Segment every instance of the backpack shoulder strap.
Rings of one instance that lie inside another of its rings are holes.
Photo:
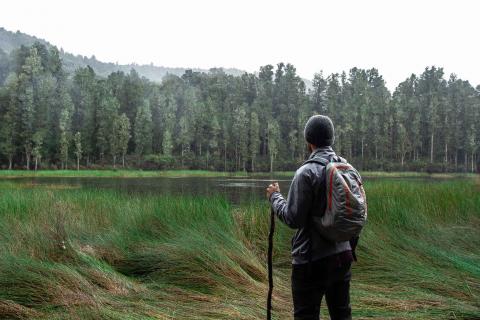
[[[335,155],[334,157],[333,155],[332,162],[344,163],[344,164],[348,163],[346,159],[337,155]]]
[[[309,159],[304,162],[303,165],[310,163],[316,163],[320,164],[324,166],[327,166],[330,162],[329,160],[322,158],[318,157],[314,157],[314,158]]]
[[[335,155],[328,159],[320,157],[314,157],[305,161],[303,164],[304,165],[308,163],[316,163],[326,166],[330,163],[333,162],[344,163],[348,163],[347,160],[337,155]]]

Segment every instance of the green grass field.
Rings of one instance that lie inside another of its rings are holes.
[[[266,252],[269,212],[267,202],[250,203],[233,207],[221,198],[169,197],[154,197],[150,195],[129,195],[112,190],[74,189],[51,186],[36,187],[7,180],[0,180],[0,319],[263,319],[267,286],[266,265]],[[355,319],[480,319],[480,184],[478,179],[427,181],[399,181],[379,179],[367,181],[366,187],[369,204],[369,222],[362,236],[358,251],[359,262],[353,266],[352,301]],[[274,319],[289,319],[291,307],[289,272],[290,230],[278,223],[275,238],[275,260]]]

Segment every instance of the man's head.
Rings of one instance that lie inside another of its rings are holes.
[[[334,140],[334,128],[333,124],[331,120],[328,116],[319,115],[315,115],[310,117],[305,126],[304,133],[305,140],[309,143],[311,151],[316,147],[332,146]]]

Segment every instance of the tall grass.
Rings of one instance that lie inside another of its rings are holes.
[[[268,228],[268,205],[264,202],[248,203],[233,207],[222,198],[172,197],[156,197],[149,195],[129,195],[111,190],[81,189],[64,189],[23,185],[6,181],[0,182],[0,318],[27,319],[260,319],[265,317],[266,271],[266,243]],[[366,183],[369,202],[369,220],[358,249],[359,262],[353,267],[352,298],[355,318],[402,319],[474,319],[480,317],[480,208],[479,185],[474,180],[431,182],[420,181],[416,182],[377,180]],[[291,306],[289,279],[291,230],[278,223],[275,238],[275,263],[274,316],[278,319],[290,318]]]

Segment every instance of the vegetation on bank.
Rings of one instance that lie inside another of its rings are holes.
[[[173,197],[160,197],[126,194],[109,190],[40,187],[3,180],[0,184],[0,318],[77,319],[257,319],[265,317],[266,275],[266,252],[269,212],[267,202],[248,203],[233,207],[221,198]],[[368,180],[366,186],[369,202],[369,222],[360,242],[358,252],[359,262],[353,266],[352,299],[355,319],[377,318],[382,319],[472,319],[480,315],[480,238],[477,233],[480,226],[480,185],[478,180],[404,181]],[[277,320],[290,317],[291,303],[289,284],[289,251],[291,230],[278,223],[275,238],[275,267],[274,314]]]
[[[246,177],[250,175],[244,171],[236,172],[225,172],[201,170],[121,170],[41,170],[36,171],[28,170],[0,170],[0,178],[3,177],[99,177],[135,178],[146,177]]]

